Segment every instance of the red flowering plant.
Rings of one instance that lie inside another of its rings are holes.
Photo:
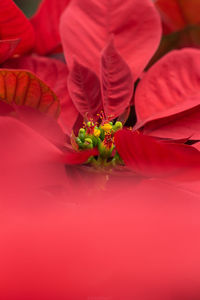
[[[193,117],[198,115],[199,107],[198,99],[199,81],[199,50],[186,50],[172,53],[161,60],[150,69],[145,75],[142,72],[158,46],[161,34],[161,28],[159,16],[153,4],[150,0],[141,1],[137,0],[115,1],[111,3],[87,0],[83,4],[82,0],[72,0],[66,8],[68,1],[61,1],[64,6],[56,6],[52,16],[57,20],[49,23],[55,27],[56,36],[52,35],[49,42],[54,50],[59,46],[58,23],[60,23],[60,34],[67,64],[52,58],[33,55],[14,57],[3,64],[0,73],[1,113],[2,117],[2,125],[9,120],[16,127],[23,131],[31,127],[30,136],[36,131],[45,138],[47,148],[53,146],[57,156],[57,160],[69,165],[86,163],[106,172],[114,167],[125,165],[141,176],[177,178],[187,180],[196,179],[199,174],[200,154],[198,150],[184,143],[188,138],[198,139],[198,119]],[[48,29],[45,24],[43,16],[47,15],[50,8],[47,3],[54,3],[46,0],[42,2],[40,9],[32,21],[34,25],[42,22],[38,30],[40,38]],[[137,122],[133,129],[127,129],[122,120],[126,119],[127,113],[133,103],[135,105]],[[21,121],[12,121],[13,116]],[[136,91],[133,97],[134,84]],[[193,61],[193,67],[189,66]],[[139,78],[140,82],[136,84]]]
[[[184,190],[185,184],[180,188],[168,181],[189,182],[195,186],[200,174],[199,130],[200,50],[186,49],[169,54],[159,61],[147,72],[143,71],[158,46],[161,34],[161,28],[159,16],[151,0],[83,0],[60,1],[43,0],[39,10],[30,22],[23,17],[24,22],[35,28],[36,41],[22,53],[10,54],[2,60],[0,75],[0,142],[1,220],[3,224],[0,234],[2,245],[0,251],[1,268],[0,285],[2,299],[139,299],[172,299],[174,295],[187,298],[199,295],[199,242],[196,237],[200,228],[199,211],[199,195]],[[45,55],[59,51],[62,42],[66,63]],[[87,182],[85,191],[81,182],[85,177]],[[193,145],[188,145],[191,140],[198,142]],[[13,2],[9,0],[10,5],[16,9]],[[99,184],[89,190],[93,183]],[[64,201],[49,201],[55,199]]]

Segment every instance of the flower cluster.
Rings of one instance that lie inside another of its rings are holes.
[[[42,0],[35,14],[29,20],[12,0],[0,0],[0,9],[0,205],[2,226],[0,232],[1,245],[0,250],[0,299],[98,300],[103,299],[115,300],[124,299],[150,300],[171,299],[199,299],[199,256],[200,246],[198,239],[200,224],[199,212],[200,148],[200,67],[199,0]],[[170,297],[173,291],[177,298]],[[193,297],[191,290],[197,292]]]

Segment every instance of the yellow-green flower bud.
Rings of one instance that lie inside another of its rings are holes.
[[[114,124],[113,128],[115,132],[116,131],[122,129],[123,127],[122,123],[119,121],[118,121]]]
[[[85,136],[86,132],[84,128],[80,128],[78,136],[83,143],[85,139]]]
[[[87,149],[92,149],[93,147],[93,143],[91,138],[85,138],[84,147]]]

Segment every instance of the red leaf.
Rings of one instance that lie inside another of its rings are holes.
[[[168,32],[171,32],[176,31],[182,29],[187,25],[196,24],[200,23],[200,17],[199,12],[200,8],[200,4],[199,0],[189,0],[191,1],[185,0],[155,0],[155,4],[158,9],[159,10],[163,20],[164,26],[167,26],[169,30]]]
[[[119,53],[116,51],[113,40],[111,40],[103,51],[101,59],[101,68],[103,101],[103,105],[106,116],[112,116],[112,119],[116,118],[125,111],[130,104],[131,99],[133,91],[133,80],[131,72],[128,66]]]
[[[193,179],[200,175],[200,152],[190,146],[176,143],[168,143],[159,141],[151,137],[135,132],[128,130],[119,130],[115,135],[115,142],[116,148],[119,153],[125,164],[129,167],[135,172],[145,176],[150,176],[176,178],[181,178],[185,180]]]
[[[50,53],[55,50],[61,44],[59,32],[59,27],[60,17],[62,13],[67,6],[71,0],[43,0],[37,12],[33,17],[31,21],[36,33],[36,38],[35,51],[42,55]]]
[[[55,94],[51,91],[49,87],[45,84],[33,74],[29,72],[24,71],[8,70],[2,69],[4,70],[0,70],[0,100],[7,102],[5,103],[13,104],[22,105],[38,109],[40,111],[48,114],[57,118],[59,114],[60,110],[60,106],[59,101]]]
[[[200,105],[199,99],[200,97],[200,51],[195,49],[186,49],[178,51],[174,51],[167,55],[155,64],[143,77],[136,90],[135,101],[136,112],[138,121],[136,127],[136,129],[152,121],[170,117],[172,122],[170,127],[172,128],[174,123],[174,131],[176,128],[175,122],[179,118],[178,127],[179,132],[182,125],[182,134],[184,131],[185,125],[187,125],[184,119],[186,113]],[[198,126],[196,125],[197,119],[194,119],[194,127],[191,121],[185,136],[192,136],[198,130]],[[176,138],[184,137],[184,135],[178,135]],[[196,114],[195,110],[192,111]]]
[[[27,190],[30,196],[23,199],[30,199],[31,194],[45,188],[47,189],[51,187],[65,185],[68,181],[64,166],[60,161],[63,154],[58,148],[46,139],[43,136],[13,117],[0,117],[0,138],[1,142],[0,153],[1,176],[1,193],[4,189],[7,194],[11,194],[14,201],[19,200],[18,206],[23,194],[25,196]],[[29,201],[25,204],[30,205]],[[52,129],[50,125],[49,132]],[[4,200],[7,200],[6,195]],[[37,202],[37,195],[35,199]]]
[[[145,125],[143,129],[143,133],[148,135],[155,136],[163,138],[182,139],[185,139],[200,140],[200,108],[199,106],[195,107],[195,108],[185,112],[169,117],[160,119],[150,122]]]
[[[35,109],[29,107],[23,106],[14,106],[15,110],[17,114],[18,119],[30,127],[49,140],[54,144],[59,147],[63,147],[66,142],[66,136],[59,125],[57,121],[53,117],[46,114],[40,112]]]
[[[151,0],[128,0],[124,1],[114,0],[105,0],[101,1],[97,0],[73,0],[63,14],[61,20],[61,33],[66,59],[70,69],[72,68],[73,60],[73,55],[79,59],[80,63],[86,66],[99,74],[99,68],[101,52],[107,44],[111,36],[114,35],[117,49],[128,64],[133,72],[134,80],[138,77],[155,51],[159,43],[161,32],[160,20],[155,8]]]
[[[60,124],[64,131],[70,134],[78,116],[78,112],[74,106],[69,94],[67,86],[67,82],[68,72],[66,64],[63,63],[55,59],[48,58],[44,57],[34,56],[26,56],[24,57],[10,60],[4,64],[4,68],[24,69],[32,71],[34,73],[52,89],[58,97],[60,101],[61,108],[61,112],[58,120]]]
[[[17,39],[14,39],[10,40],[0,40],[0,64],[1,64],[5,61],[12,56],[16,48],[19,43],[19,40]]]
[[[3,39],[7,40],[14,39],[20,39],[21,42],[19,44],[15,50],[15,54],[23,54],[27,52],[33,47],[35,40],[35,38],[34,31],[30,22],[29,21],[22,12],[15,4],[12,0],[2,0],[0,6],[0,38]]]
[[[77,110],[81,113],[83,117],[86,115],[89,117],[94,117],[100,112],[102,108],[101,93],[100,83],[98,78],[94,72],[80,64],[75,60],[73,67],[69,75],[68,82],[68,86],[70,95],[72,99]]]

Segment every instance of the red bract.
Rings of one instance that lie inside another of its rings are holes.
[[[58,51],[56,50],[62,51],[59,33],[59,23],[60,17],[65,8],[69,4],[70,0],[60,0],[59,2],[54,0],[46,0],[42,1],[38,11],[33,18],[29,21],[12,0],[6,0],[0,2],[0,41],[1,45],[0,56],[0,63],[13,56],[14,54],[21,55],[28,53],[31,51],[41,54],[48,54]]]
[[[19,39],[13,39],[9,40],[0,40],[0,64],[1,64],[13,55],[17,46],[19,43]]]
[[[179,49],[185,47],[189,47],[200,48],[200,19],[199,15],[200,3],[198,0],[193,0],[189,1],[185,0],[156,0],[155,4],[161,16],[163,28],[163,35],[161,43],[156,53],[150,63],[151,65],[161,58],[165,54],[174,49]]]
[[[0,250],[0,262],[1,266],[0,281],[1,299],[8,299],[67,300],[81,300],[90,297],[106,298],[116,300],[121,298],[143,300],[191,299],[191,295],[199,296],[200,272],[200,264],[199,257],[200,245],[197,237],[200,229],[199,213],[200,209],[199,199],[158,181],[144,183],[140,188],[130,189],[131,185],[119,195],[111,189],[111,193],[101,192],[91,195],[89,204],[79,188],[79,204],[54,201],[48,201],[44,203],[43,199],[35,199],[29,198],[27,208],[11,210],[16,201],[9,201],[9,209],[1,208],[1,225],[0,237],[2,244]]]
[[[124,160],[125,164],[135,172],[144,176],[153,177],[160,177],[169,179],[193,180],[197,180],[200,175],[200,152],[191,146],[170,142],[167,143],[142,134],[138,132],[133,132],[129,130],[120,130],[115,135],[115,142],[116,148],[122,159]]]
[[[98,74],[100,73],[99,63],[100,64],[101,53],[113,34],[115,40],[116,48],[129,66],[132,72],[135,81],[138,77],[158,46],[161,34],[160,21],[157,13],[151,1],[147,0],[132,0],[120,1],[116,0],[112,1],[106,0],[100,2],[97,0],[92,1],[88,0],[84,1],[76,0],[71,2],[61,17],[61,22],[60,29],[66,60],[70,70],[73,64],[73,57],[78,58],[80,63],[90,68]]]
[[[137,88],[135,96],[135,105],[137,117],[137,123],[135,128],[140,128],[144,126],[144,133],[160,137],[180,139],[183,138],[200,139],[199,131],[200,126],[199,119],[199,112],[200,104],[199,100],[200,92],[200,66],[199,62],[200,56],[200,51],[193,49],[183,49],[185,50],[175,51],[167,55],[155,64],[143,77]]]
[[[29,21],[15,4],[12,0],[5,0],[0,2],[0,39],[6,42],[7,44],[10,43],[10,47],[13,47],[14,40],[18,39],[20,41],[18,45],[15,44],[14,54],[23,54],[31,50],[34,44],[35,40],[35,34],[32,26]],[[2,60],[1,55],[0,60]],[[13,52],[9,54],[13,54]]]
[[[99,80],[96,74],[88,68],[85,67],[77,62],[75,62],[69,75],[68,82],[69,91],[72,99],[76,107],[83,117],[86,116],[96,118],[97,115],[103,108],[106,118],[114,119],[124,112],[129,105],[132,97],[133,90],[132,77],[130,69],[116,50],[112,41],[111,40],[104,50],[101,57],[101,76]]]
[[[200,15],[199,17],[200,2],[197,0],[189,0],[191,1],[183,0],[155,0],[155,4],[158,9],[159,10],[162,17],[166,32],[167,33],[178,31],[185,28],[188,25],[200,25]]]
[[[70,0],[43,0],[40,5],[38,10],[31,20],[31,24],[33,25],[36,35],[36,42],[34,48],[35,51],[40,54],[43,55],[54,52],[61,44],[59,32],[59,27],[60,17],[65,8],[69,5]]]
[[[29,70],[34,73],[50,87],[55,93],[58,97],[60,102],[61,110],[58,121],[61,126],[66,134],[70,135],[73,127],[78,117],[78,112],[74,106],[72,101],[69,95],[67,84],[68,71],[66,65],[62,62],[58,61],[58,60],[45,57],[33,56],[24,56],[24,57],[8,60],[3,66],[4,68]]]

